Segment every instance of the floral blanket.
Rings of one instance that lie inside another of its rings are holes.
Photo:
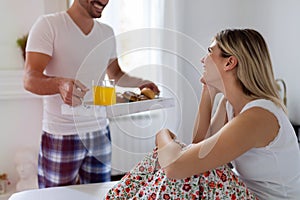
[[[127,200],[132,199],[145,200],[168,199],[177,200],[181,199],[190,200],[196,199],[225,200],[229,199],[232,200],[236,199],[240,200],[247,199],[258,199],[246,187],[242,181],[238,177],[227,165],[222,166],[210,171],[197,175],[183,179],[173,179],[167,178],[164,172],[158,164],[157,153],[156,149],[155,149],[150,153],[141,161],[114,186],[106,195],[105,199],[118,199]]]

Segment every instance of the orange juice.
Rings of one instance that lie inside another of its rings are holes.
[[[93,96],[94,104],[97,105],[101,105],[105,106],[115,104],[116,102],[116,95],[115,88],[113,87],[97,86],[93,86]]]

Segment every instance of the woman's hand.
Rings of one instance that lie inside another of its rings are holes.
[[[217,94],[221,92],[218,88],[211,86],[208,84],[206,82],[204,78],[205,77],[201,77],[200,81],[202,84],[202,88],[205,92],[206,89],[209,93],[211,97],[212,100]]]
[[[201,77],[202,88],[200,104],[199,105],[197,117],[194,125],[193,134],[193,143],[197,143],[203,140],[209,135],[210,135],[210,129],[212,114],[213,107],[216,95],[220,92],[217,88],[208,85],[205,80],[204,77]]]
[[[161,146],[165,146],[163,145],[166,144],[172,140],[176,139],[176,135],[173,133],[168,129],[163,129],[159,131],[156,135],[155,144],[157,147]]]

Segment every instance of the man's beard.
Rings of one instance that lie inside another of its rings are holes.
[[[100,18],[102,16],[102,12],[105,7],[108,4],[103,4],[99,1],[97,1],[95,0],[88,3],[87,4],[86,0],[83,0],[79,1],[80,5],[84,8],[85,8],[85,9],[92,19],[93,18]],[[97,12],[97,10],[100,10],[101,8],[101,12]]]
[[[106,5],[107,4],[103,4],[99,1],[91,1],[92,7],[90,7],[90,10],[88,10],[89,13],[92,18],[100,18],[102,16],[102,12],[103,11]],[[99,9],[103,10],[101,12],[94,12],[94,9],[99,10]]]

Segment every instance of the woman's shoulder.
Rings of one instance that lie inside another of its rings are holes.
[[[264,121],[268,121],[268,118],[274,116],[277,122],[281,123],[281,121],[286,121],[287,116],[283,109],[274,103],[273,101],[265,99],[257,99],[252,101],[251,101],[245,105],[243,109],[241,110],[240,114],[245,113],[253,113],[253,116],[258,119]]]
[[[273,102],[273,101],[265,99],[255,99],[246,104],[242,110],[241,109],[241,113],[252,108],[264,108],[262,109],[267,110],[272,113],[276,115],[283,110]]]

